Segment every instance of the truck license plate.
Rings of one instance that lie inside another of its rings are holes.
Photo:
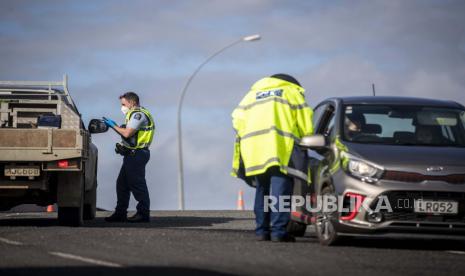
[[[6,166],[4,172],[5,176],[15,177],[17,176],[21,177],[22,176],[28,177],[35,176],[40,176],[40,167],[38,166]]]
[[[457,214],[458,212],[458,202],[452,201],[443,201],[425,200],[419,199],[421,200],[415,200],[414,209],[415,213],[422,213],[443,214]]]

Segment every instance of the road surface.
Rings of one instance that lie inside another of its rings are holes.
[[[194,274],[215,275],[382,275],[465,275],[465,241],[395,239],[394,240],[378,239],[362,240],[356,239],[337,247],[324,247],[319,245],[311,230],[295,243],[276,243],[255,241],[253,232],[254,224],[252,212],[228,211],[158,211],[152,213],[152,222],[148,224],[106,223],[103,219],[109,212],[99,212],[96,220],[86,223],[85,227],[75,228],[57,226],[54,213],[0,214],[0,275],[113,275],[129,275],[133,276]]]

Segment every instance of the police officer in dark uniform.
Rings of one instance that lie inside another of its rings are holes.
[[[119,126],[113,121],[109,119],[103,118],[106,125],[114,129],[122,138],[122,142],[116,144],[115,151],[123,156],[123,163],[117,181],[117,205],[113,214],[104,219],[109,222],[122,222],[126,221],[133,222],[150,222],[150,199],[145,177],[145,167],[150,158],[150,154],[149,147],[153,139],[155,127],[153,118],[148,110],[140,106],[138,94],[132,92],[128,92],[120,96],[121,106],[121,110],[126,115],[125,125]],[[137,207],[137,213],[133,216],[127,219],[127,210],[130,198],[130,192],[138,202]]]

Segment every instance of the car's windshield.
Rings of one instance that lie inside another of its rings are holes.
[[[395,105],[345,105],[344,128],[344,140],[359,143],[369,143],[399,145],[440,146],[444,146],[465,147],[465,111],[461,109],[430,107]]]

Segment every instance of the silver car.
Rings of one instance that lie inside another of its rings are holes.
[[[331,245],[341,240],[344,236],[363,235],[421,234],[465,236],[465,107],[456,102],[404,97],[349,97],[328,99],[319,104],[314,111],[315,135],[302,140],[301,145],[309,149],[312,178],[311,186],[296,182],[294,194],[311,195],[312,207],[319,200],[312,200],[324,196],[332,196],[338,200],[338,209],[316,208],[310,211],[306,208],[300,207],[293,211],[289,231],[302,230],[305,224],[315,223],[317,235],[321,244]]]

